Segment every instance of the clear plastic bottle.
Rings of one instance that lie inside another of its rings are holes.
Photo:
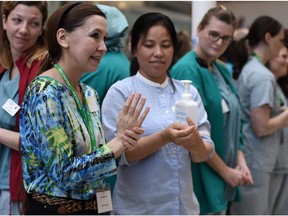
[[[198,103],[195,101],[194,101],[190,92],[190,84],[193,83],[189,80],[184,80],[180,81],[185,84],[184,85],[185,89],[183,94],[181,95],[181,99],[175,102],[175,118],[176,122],[180,122],[184,124],[187,124],[186,118],[187,116],[191,118],[195,125],[197,126],[198,120]]]

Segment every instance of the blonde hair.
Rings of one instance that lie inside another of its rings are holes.
[[[235,15],[234,17],[234,15],[231,11],[227,10],[227,8],[221,5],[210,9],[209,9],[203,17],[201,21],[198,26],[199,29],[202,30],[208,25],[212,17],[214,17],[223,22],[234,27],[235,30],[237,22]]]

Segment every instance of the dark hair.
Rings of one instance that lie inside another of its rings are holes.
[[[284,76],[279,78],[277,81],[286,98],[288,98],[288,73]],[[288,50],[288,29],[285,29],[284,34],[285,35],[284,38],[284,45]]]
[[[188,52],[192,49],[191,40],[188,32],[186,31],[179,31],[177,34],[177,45],[174,56],[174,59],[175,63],[177,61]]]
[[[199,29],[202,30],[208,25],[212,17],[214,17],[223,22],[234,27],[235,30],[237,23],[237,22],[236,18],[232,12],[228,10],[223,6],[219,6],[209,9],[203,17],[198,26]]]
[[[135,22],[132,28],[131,33],[131,48],[132,58],[130,66],[130,75],[132,76],[136,74],[139,69],[139,65],[137,59],[134,55],[137,49],[138,44],[141,39],[146,37],[148,32],[150,28],[155,26],[160,25],[166,28],[168,31],[170,35],[172,42],[174,50],[175,52],[177,45],[177,34],[173,23],[170,19],[170,18],[165,15],[161,13],[155,12],[150,12],[152,13],[147,13],[140,16]],[[170,76],[169,73],[168,71],[168,76]],[[171,66],[173,61],[172,61],[170,66]]]
[[[45,24],[48,14],[47,5],[47,1],[3,1],[1,11],[2,11],[2,15],[5,16],[6,20],[7,20],[9,15],[12,10],[14,10],[17,5],[20,4],[28,6],[33,6],[37,7],[40,11],[42,15],[42,27],[43,29]],[[7,37],[6,29],[5,31],[2,24],[1,26],[0,24],[0,64],[5,68],[10,68],[13,64],[13,60],[10,48],[10,43]],[[47,44],[45,38],[45,31],[43,30],[43,32],[41,36],[39,36],[37,41],[30,49],[26,51],[26,57],[27,65],[30,66],[33,61],[36,60],[41,59],[44,55],[46,51],[46,48]]]
[[[273,18],[269,16],[260,16],[253,22],[249,30],[249,32],[247,36],[239,40],[236,44],[233,53],[232,62],[233,60],[233,76],[236,80],[240,76],[241,70],[248,60],[250,54],[249,52],[249,48],[253,49],[254,48],[262,42],[265,42],[265,34],[268,33],[273,37],[277,35],[280,31],[282,29],[282,25],[278,21]]]
[[[59,44],[56,37],[57,31],[61,28],[65,29],[68,32],[72,32],[77,28],[83,25],[86,20],[91,16],[96,15],[102,16],[102,17],[106,18],[105,14],[95,5],[91,3],[79,2],[73,3],[68,3],[57,9],[49,18],[47,22],[46,28],[46,32],[48,45],[48,53],[47,57],[43,62],[39,71],[41,73],[53,67],[54,63],[58,62],[61,56],[62,52],[61,46]]]

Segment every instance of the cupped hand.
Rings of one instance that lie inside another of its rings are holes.
[[[242,174],[242,180],[241,185],[255,184],[254,183],[253,178],[251,174],[250,170],[247,166],[242,164],[241,166],[239,165],[238,164],[237,168]]]
[[[230,167],[228,167],[227,172],[223,173],[222,178],[223,176],[224,181],[233,187],[240,185],[242,185],[242,172],[236,168],[235,169]]]

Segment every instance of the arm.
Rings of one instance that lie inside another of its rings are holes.
[[[260,107],[258,107],[253,109],[251,114],[252,118],[252,125],[254,132],[255,130],[256,135],[260,137],[268,135],[276,131],[277,129],[282,128],[288,126],[288,109],[287,109],[276,116],[271,118],[271,110],[269,106],[270,105],[264,105]]]
[[[186,135],[183,147],[187,149],[190,153],[190,157],[192,161],[196,163],[198,162],[202,162],[206,161],[213,152],[214,151],[213,146],[211,143],[204,141],[200,134],[198,130],[191,119],[188,117],[187,116],[187,121],[188,125],[192,128],[191,133],[188,132],[188,129],[187,131],[187,135]]]
[[[0,129],[0,143],[1,143],[14,150],[19,151],[19,142],[20,136],[19,132],[16,132],[8,130],[1,128]]]

